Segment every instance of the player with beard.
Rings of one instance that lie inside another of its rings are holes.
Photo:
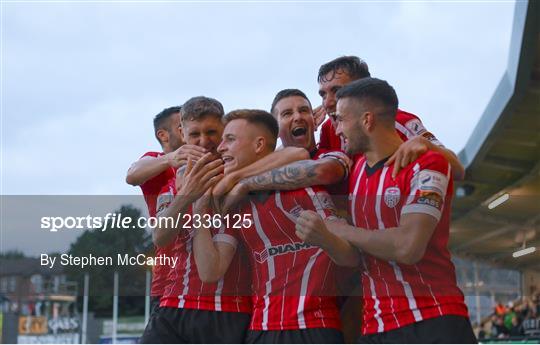
[[[181,226],[176,228],[172,223],[163,224],[154,231],[154,243],[160,247],[174,245],[174,255],[179,256],[178,265],[169,272],[168,285],[161,300],[159,313],[149,323],[141,341],[151,343],[168,342],[217,343],[237,343],[242,341],[250,318],[251,304],[249,287],[249,272],[241,268],[242,260],[235,255],[229,271],[218,283],[206,284],[199,279],[192,252],[193,232],[186,230],[183,226],[185,218],[181,218]],[[222,177],[223,163],[216,150],[220,143],[223,130],[223,107],[217,100],[205,97],[193,97],[182,106],[182,124],[185,143],[203,148],[207,153],[193,165],[193,161],[189,158],[187,167],[178,168],[176,187],[172,192],[170,186],[163,192],[160,206],[160,218],[172,217],[176,219],[186,213],[190,213],[191,204],[201,196],[203,192],[216,183]],[[264,166],[282,165],[305,156],[304,151],[297,149],[288,149],[268,156],[256,166],[252,168],[255,173]],[[198,183],[189,182],[193,180]]]
[[[339,210],[343,204],[346,208],[346,201],[339,197],[346,195],[347,190],[345,182],[351,165],[350,159],[342,151],[321,149],[316,146],[314,132],[314,120],[311,104],[305,94],[297,89],[286,89],[277,93],[272,103],[271,110],[272,115],[277,119],[279,127],[279,137],[286,148],[302,148],[309,152],[309,159],[300,160],[274,169],[267,167],[265,172],[248,177],[242,172],[247,168],[242,168],[227,175],[214,188],[213,194],[218,197],[228,193],[223,202],[223,211],[225,212],[240,201],[251,191],[278,190],[293,190],[317,185],[328,186],[328,190],[333,196]]]
[[[387,82],[373,78],[363,78],[344,87],[337,92],[337,134],[342,137],[348,155],[364,154],[355,164],[350,180],[349,189],[350,211],[354,226],[335,222],[327,222],[322,226],[304,225],[307,243],[317,244],[320,237],[331,231],[352,244],[362,251],[365,271],[362,275],[364,306],[361,343],[471,343],[476,342],[470,323],[463,295],[456,283],[455,272],[448,249],[449,225],[453,184],[450,164],[440,152],[429,150],[402,169],[394,179],[390,173],[397,162],[384,165],[404,143],[395,130],[395,120],[398,107],[398,100],[394,90]]]
[[[356,56],[341,56],[321,66],[318,75],[319,91],[323,104],[315,109],[315,114],[317,125],[324,120],[324,115],[328,114],[329,118],[322,124],[319,147],[325,149],[343,149],[343,144],[339,136],[335,132],[336,93],[339,89],[353,81],[371,76],[367,64]],[[387,166],[396,161],[391,176],[396,176],[397,172],[409,164],[422,154],[429,150],[439,152],[451,163],[454,180],[462,180],[465,173],[464,168],[455,154],[441,144],[431,132],[427,131],[419,118],[415,115],[398,109],[395,123],[397,132],[404,142],[391,158],[387,161]]]
[[[260,194],[249,199],[241,208],[240,214],[252,216],[251,224],[238,227],[231,226],[222,229],[216,234],[213,230],[203,227],[197,228],[194,240],[194,255],[200,277],[203,281],[215,282],[230,270],[230,262],[236,252],[247,251],[252,271],[254,295],[254,308],[247,339],[247,343],[338,343],[343,341],[340,330],[339,313],[335,297],[334,284],[335,264],[354,266],[358,264],[359,253],[346,242],[331,234],[325,238],[320,247],[308,246],[296,234],[295,223],[300,212],[310,215],[320,214],[325,219],[335,218],[331,198],[322,188],[312,187],[290,191],[276,191],[265,196]],[[278,131],[278,123],[271,114],[260,110],[238,110],[229,113],[225,118],[226,125],[223,136],[223,140],[218,149],[223,158],[225,176],[270,155],[275,148]],[[203,214],[210,212],[210,192],[194,204],[194,213]],[[291,112],[310,113],[310,108],[299,107]],[[293,129],[304,128],[299,122]],[[309,136],[309,132],[304,132],[297,136]],[[199,182],[192,178],[187,184]]]
[[[127,173],[126,180],[128,184],[140,186],[147,204],[149,216],[153,218],[156,214],[158,196],[163,188],[166,188],[169,183],[174,180],[176,170],[181,164],[185,164],[188,157],[196,161],[205,153],[202,148],[191,145],[184,145],[182,137],[180,113],[181,106],[174,106],[165,109],[155,116],[153,121],[155,136],[162,148],[162,152],[147,152],[136,162],[132,164]],[[152,269],[151,295],[152,299],[152,313],[159,304],[159,300],[162,295],[167,280],[168,270],[166,266],[155,265]],[[171,248],[163,248],[155,247],[155,255],[158,256],[163,254],[168,255]]]

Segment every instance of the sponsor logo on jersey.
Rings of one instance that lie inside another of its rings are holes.
[[[401,195],[400,193],[400,189],[397,187],[390,187],[385,190],[384,195],[384,201],[388,208],[393,208],[399,203]]]
[[[418,189],[422,192],[433,192],[439,194],[440,196],[445,195],[448,184],[448,178],[440,172],[432,170],[426,170],[420,170],[418,181],[419,181]]]
[[[299,205],[297,204],[296,206],[291,209],[288,213],[292,215],[293,217],[298,218],[303,210],[303,208]]]
[[[296,243],[291,243],[273,246],[266,248],[259,252],[254,252],[254,257],[257,262],[262,263],[268,260],[268,258],[272,256],[276,256],[312,248],[314,247],[304,242],[294,242]]]
[[[172,201],[173,197],[173,194],[170,190],[169,192],[165,192],[158,195],[156,205],[156,210],[158,215],[168,207]]]
[[[409,121],[405,124],[406,129],[407,128],[416,135],[421,135],[427,131],[419,119],[414,119]]]

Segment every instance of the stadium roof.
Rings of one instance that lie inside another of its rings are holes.
[[[457,255],[488,261],[507,268],[540,270],[540,44],[540,1],[516,2],[508,64],[505,73],[466,145],[459,155],[466,168],[466,180],[456,184],[456,197],[454,201],[450,248]],[[523,247],[537,247],[536,252],[516,258],[511,255]],[[508,200],[493,208],[491,203],[505,194],[509,196]]]

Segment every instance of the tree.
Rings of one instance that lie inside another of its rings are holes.
[[[94,311],[97,316],[110,316],[112,309],[113,283],[115,269],[119,274],[119,304],[122,306],[120,310],[123,315],[141,315],[144,311],[145,281],[145,272],[146,268],[138,265],[129,265],[117,266],[117,254],[135,256],[141,253],[150,254],[152,246],[151,237],[144,228],[139,228],[136,220],[141,216],[141,211],[130,205],[125,205],[113,213],[122,218],[129,217],[130,221],[125,229],[108,224],[104,232],[102,228],[91,230],[86,230],[71,245],[68,253],[76,257],[112,257],[112,265],[90,265],[83,268],[76,266],[65,266],[68,279],[79,283],[79,295],[83,294],[84,273],[90,273],[90,288],[89,309]]]
[[[0,259],[18,259],[25,258],[25,256],[23,252],[19,250],[9,250],[3,253],[0,253]]]

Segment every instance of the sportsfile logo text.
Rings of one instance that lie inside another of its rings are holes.
[[[109,229],[127,229],[148,228],[152,229],[159,228],[180,228],[188,229],[204,227],[209,228],[219,228],[224,227],[232,229],[250,228],[253,223],[251,214],[228,214],[223,216],[219,214],[198,214],[180,213],[175,217],[139,217],[134,220],[130,217],[115,213],[107,213],[104,217],[87,215],[88,216],[70,216],[66,217],[48,216],[41,218],[41,229],[45,229],[51,232],[56,232],[60,230],[84,229],[89,230],[99,229],[103,232]]]

